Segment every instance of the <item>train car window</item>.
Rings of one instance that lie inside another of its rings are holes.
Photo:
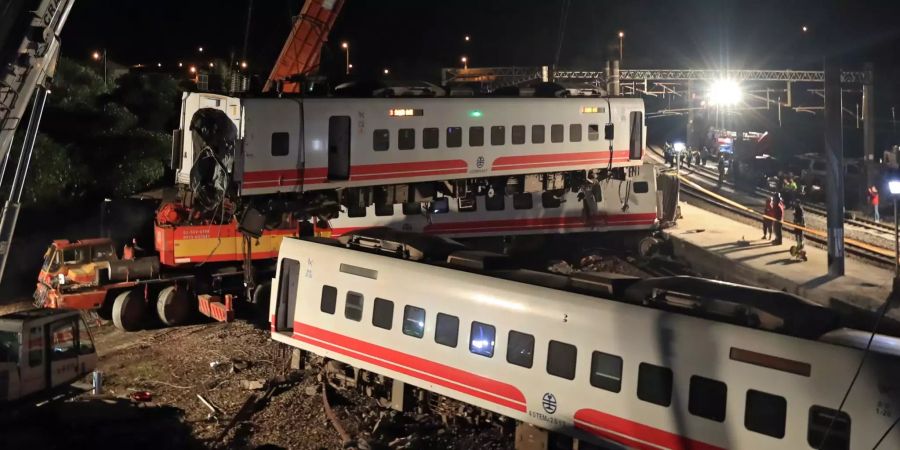
[[[470,343],[469,349],[472,353],[488,357],[492,357],[494,353],[495,341],[495,335],[496,331],[494,326],[475,321],[473,321],[471,326]]]
[[[561,201],[557,194],[552,191],[546,191],[542,193],[542,206],[545,208],[557,208],[561,206]]]
[[[747,429],[753,431],[773,437],[779,438],[783,438],[785,433],[786,407],[786,401],[784,397],[750,389],[747,391],[746,400],[746,406],[744,422]]]
[[[532,335],[511,330],[508,335],[506,360],[510,363],[519,366],[527,368],[531,368],[533,364],[533,359],[535,339]]]
[[[643,114],[639,111],[632,111],[630,114],[630,124],[631,128],[630,132],[629,151],[629,158],[633,160],[640,159],[642,158],[643,129]]]
[[[531,142],[536,144],[540,143],[544,143],[545,139],[545,129],[544,125],[532,125],[532,138]]]
[[[587,133],[589,142],[590,141],[594,141],[599,140],[599,125],[597,124],[589,124],[588,127],[588,131]]]
[[[439,146],[439,128],[423,128],[423,149],[433,149]]]
[[[825,407],[814,405],[809,409],[809,419],[807,441],[812,448],[822,450],[848,450],[850,447],[850,435],[851,421],[849,416],[846,412],[840,411]]]
[[[469,127],[469,146],[472,147],[479,146],[483,146],[484,142],[484,128],[480,126]]]
[[[462,127],[447,127],[446,143],[447,147],[449,148],[462,147]]]
[[[376,297],[374,300],[372,324],[377,327],[388,330],[392,330],[392,323],[394,307],[394,303],[392,301]]]
[[[375,151],[385,151],[389,149],[390,139],[389,134],[389,130],[385,129],[376,129],[373,133],[373,147]]]
[[[551,142],[555,143],[564,142],[564,126],[561,124],[555,124],[551,126]]]
[[[375,216],[394,216],[394,204],[387,204],[375,203]]]
[[[347,206],[347,214],[349,218],[366,217],[366,208],[362,206],[355,205],[353,206]]]
[[[671,402],[673,375],[671,369],[642,362],[639,366],[637,397],[642,400],[659,405],[668,407]]]
[[[526,139],[526,129],[524,125],[513,125],[511,132],[511,143],[514,145],[521,145],[525,143]]]
[[[505,196],[498,192],[495,192],[495,195],[492,197],[485,195],[485,209],[489,211],[501,211],[505,209]]]
[[[492,132],[490,137],[492,146],[497,146],[505,144],[505,126],[492,126],[490,131]]]
[[[435,342],[446,346],[456,348],[458,341],[458,335],[459,321],[458,317],[438,312],[436,320]]]
[[[404,318],[402,328],[404,334],[418,338],[422,338],[424,334],[425,322],[425,310],[408,304],[404,309]]]
[[[334,314],[336,309],[337,289],[334,287],[326,285],[323,285],[322,292],[320,308],[321,312],[330,314]]]
[[[621,357],[597,351],[592,352],[590,379],[590,384],[595,387],[609,391],[618,393],[621,389],[621,379],[623,362]]]
[[[571,380],[575,379],[577,348],[573,345],[557,341],[551,340],[548,347],[547,373],[552,375]]]
[[[689,401],[688,408],[690,413],[697,416],[720,422],[725,421],[726,410],[727,388],[725,383],[716,380],[694,375],[690,380]]]
[[[648,182],[642,181],[638,181],[640,182],[634,182],[633,185],[633,189],[634,193],[639,194],[643,194],[649,192],[649,186]]]
[[[522,193],[518,194],[513,194],[513,207],[518,210],[531,209],[533,206],[533,197],[531,193]]]
[[[344,315],[345,313],[345,318],[356,321],[361,321],[363,310],[363,295],[355,292],[348,292],[346,296],[345,308]]]
[[[422,211],[421,204],[417,202],[407,202],[403,203],[402,210],[404,215],[414,215],[421,214]]]
[[[582,124],[570,124],[569,129],[569,134],[570,142],[581,142],[582,138]]]
[[[398,150],[410,150],[415,148],[415,129],[409,128],[403,128],[398,130]]]
[[[51,350],[51,360],[55,361],[74,357],[77,353],[75,339],[76,333],[75,326],[75,322],[71,320],[64,320],[51,324],[50,328]]]
[[[285,132],[276,132],[271,134],[271,156],[285,156],[289,154],[289,133]]]

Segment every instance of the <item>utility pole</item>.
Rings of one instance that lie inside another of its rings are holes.
[[[844,228],[843,215],[844,207],[843,159],[842,138],[842,111],[841,98],[840,67],[834,59],[826,58],[824,62],[824,74],[825,78],[824,91],[825,96],[824,101],[825,108],[824,135],[827,169],[826,184],[828,275],[832,277],[837,277],[845,275]]]
[[[876,182],[876,175],[878,171],[875,154],[875,122],[874,69],[871,63],[864,64],[865,79],[863,85],[863,138],[864,164],[866,171],[866,187],[873,186]]]

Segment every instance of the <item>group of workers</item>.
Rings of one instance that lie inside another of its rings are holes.
[[[785,201],[780,193],[776,192],[773,196],[766,201],[762,223],[763,227],[763,240],[770,239],[773,245],[782,245],[782,228],[785,212]],[[792,202],[788,202],[788,205],[793,204],[793,220],[792,222],[795,226],[794,233],[799,247],[803,248],[803,232],[802,227],[805,227],[805,212],[799,199]]]

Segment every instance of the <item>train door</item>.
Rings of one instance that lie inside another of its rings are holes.
[[[299,261],[288,258],[282,258],[281,265],[278,276],[279,280],[275,310],[275,321],[274,325],[275,331],[292,331],[293,327],[294,313],[296,305],[300,273],[300,265]]]
[[[20,391],[21,395],[25,395],[43,390],[48,387],[49,378],[49,374],[47,370],[47,359],[50,355],[46,352],[44,327],[39,325],[30,325],[26,324],[23,328],[22,347],[21,358],[19,362],[20,384]]]
[[[351,125],[350,116],[332,116],[329,118],[328,143],[328,180],[348,180],[350,175]]]
[[[644,137],[643,136],[644,132],[643,117],[643,113],[639,111],[631,111],[630,117],[629,159],[638,160],[642,159]]]

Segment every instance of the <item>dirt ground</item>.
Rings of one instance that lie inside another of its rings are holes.
[[[268,338],[268,333],[242,321],[231,323],[208,323],[125,334],[104,323],[93,330],[104,378],[104,394],[99,397],[84,393],[67,402],[59,402],[16,415],[13,419],[0,421],[0,448],[72,448],[197,449],[220,448],[250,449],[425,448],[467,449],[471,448],[500,449],[513,448],[512,428],[497,423],[469,424],[445,424],[437,414],[400,413],[378,406],[375,400],[355,391],[328,389],[329,402],[352,441],[345,445],[325,414],[318,369],[288,372],[289,353]],[[130,397],[136,392],[149,392],[150,401],[135,401]],[[215,413],[198,398],[199,394],[215,409]]]

